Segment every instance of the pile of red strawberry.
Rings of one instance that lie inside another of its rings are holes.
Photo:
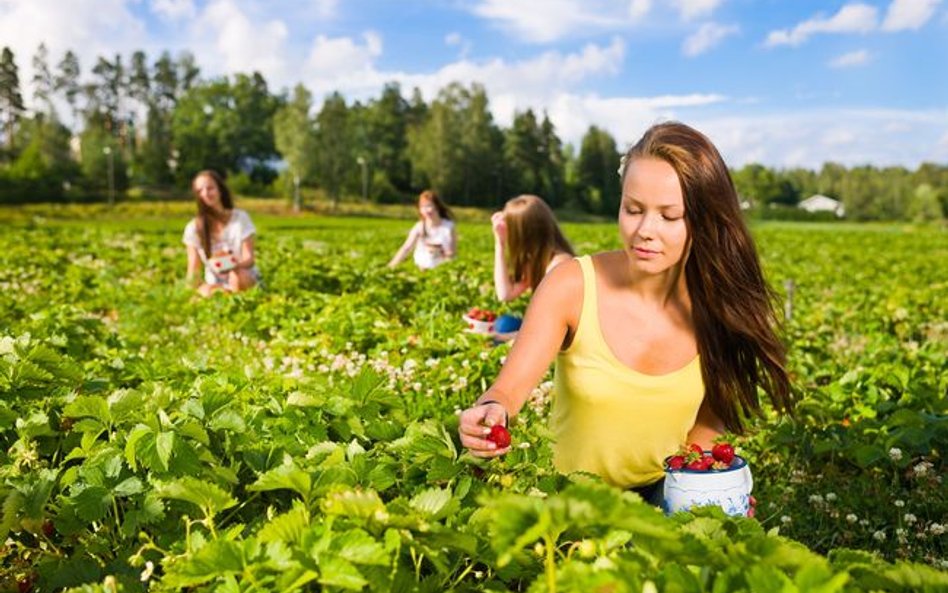
[[[472,320],[490,322],[494,321],[497,317],[496,313],[488,310],[484,310],[477,307],[472,307],[465,316]]]
[[[699,445],[693,443],[682,447],[676,453],[665,460],[665,469],[672,471],[685,469],[704,472],[725,470],[730,468],[737,458],[733,446],[725,441],[714,445],[710,453],[706,453]]]

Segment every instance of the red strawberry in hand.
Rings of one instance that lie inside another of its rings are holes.
[[[733,446],[728,443],[719,443],[714,445],[711,452],[714,460],[730,465],[734,459],[735,453]]]
[[[490,432],[487,436],[488,440],[496,444],[497,448],[502,449],[510,446],[511,441],[511,437],[507,428],[501,425],[495,425],[491,427]]]

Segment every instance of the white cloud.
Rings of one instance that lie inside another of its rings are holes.
[[[450,47],[459,47],[458,59],[465,59],[470,54],[472,46],[471,42],[463,37],[459,32],[451,32],[445,36],[445,44]]]
[[[315,0],[313,3],[313,8],[318,16],[322,18],[330,18],[336,15],[338,4],[338,0]]]
[[[930,162],[941,162],[948,161],[948,132],[947,130],[939,140],[927,159],[923,159]]]
[[[819,137],[819,142],[825,147],[830,148],[841,147],[853,144],[857,140],[857,136],[852,129],[841,126],[837,126],[827,130]]]
[[[629,0],[628,15],[634,21],[638,21],[644,18],[650,11],[652,7],[652,0]]]
[[[739,32],[739,27],[736,25],[723,25],[716,23],[710,22],[704,24],[693,34],[686,39],[682,46],[682,52],[685,56],[692,57],[699,55],[711,49],[716,46],[727,37],[735,34]]]
[[[502,27],[529,42],[546,43],[565,37],[585,28],[613,28],[616,24],[616,10],[600,0],[585,2],[574,0],[520,0],[514,3],[507,0],[481,0],[473,9],[473,13],[481,17],[495,21]]]
[[[917,30],[927,23],[934,14],[940,0],[893,0],[889,7],[885,18],[882,24],[882,30],[887,31]]]
[[[765,42],[765,46],[770,47],[785,45],[797,46],[806,41],[811,35],[821,33],[867,33],[877,28],[877,9],[872,6],[858,3],[844,6],[833,16],[829,18],[818,16],[801,23],[790,30],[778,30],[770,32]]]
[[[935,161],[948,155],[948,144],[939,144],[939,135],[944,133],[944,121],[948,121],[948,110],[835,109],[827,110],[758,115],[697,118],[686,122],[704,131],[718,146],[729,165],[738,167],[751,162],[758,162],[777,167],[804,167],[817,170],[826,162],[833,161],[849,166],[872,164],[876,166],[902,165],[913,169],[924,161]],[[899,124],[901,132],[893,132],[891,126]]]
[[[869,61],[871,56],[869,52],[865,49],[846,53],[835,58],[829,62],[829,66],[833,68],[845,68],[866,65]]]
[[[565,141],[577,145],[591,124],[609,131],[614,137],[620,149],[635,142],[649,126],[660,121],[681,118],[682,109],[694,108],[722,102],[726,98],[712,94],[699,94],[676,96],[636,97],[620,97],[604,98],[594,95],[581,96],[569,93],[558,93],[548,102],[547,109],[559,136]]]
[[[724,0],[672,0],[675,7],[683,20],[691,20],[696,18],[710,16]]]
[[[152,12],[165,19],[175,21],[190,19],[196,15],[197,11],[192,0],[152,0],[151,7]]]
[[[118,53],[126,59],[135,50],[148,49],[146,27],[127,9],[125,0],[75,0],[69,3],[68,11],[59,0],[0,0],[0,45],[11,48],[18,68],[21,91],[28,108],[32,106],[33,90],[30,82],[33,76],[32,60],[39,45],[44,42],[48,51],[50,69],[54,71],[66,52],[72,50],[79,60],[83,81],[91,78],[91,70],[100,56],[112,60]],[[60,115],[68,117],[64,110],[60,108]]]
[[[317,97],[330,90],[341,90],[347,97],[362,98],[375,93],[386,81],[398,80],[408,88],[417,86],[428,100],[432,99],[440,89],[455,81],[467,85],[473,82],[482,83],[488,90],[492,104],[501,101],[501,95],[508,94],[516,97],[516,105],[524,108],[542,103],[554,92],[571,87],[593,76],[614,75],[620,71],[625,51],[622,39],[616,38],[607,46],[588,44],[579,51],[565,54],[554,51],[548,51],[528,59],[513,61],[496,58],[485,61],[462,59],[445,65],[433,73],[423,74],[378,70],[374,63],[381,51],[373,52],[368,45],[360,45],[348,38],[329,39],[321,36],[314,46],[305,82]],[[315,54],[322,56],[317,64],[312,60]]]
[[[259,71],[271,82],[285,80],[289,70],[287,63],[286,48],[288,29],[282,21],[274,19],[262,23],[246,13],[232,0],[215,0],[206,7],[204,13],[191,25],[189,46],[194,48],[202,69],[208,64],[210,72],[230,73]],[[207,48],[209,44],[213,46],[213,50]]]
[[[348,81],[359,76],[368,76],[374,80],[374,60],[382,54],[382,41],[376,32],[368,32],[363,35],[363,44],[347,37],[331,38],[320,35],[313,42],[305,68],[306,77],[318,83],[310,88],[324,88],[331,85],[331,81]],[[327,84],[318,84],[324,80]],[[345,88],[329,90],[346,90]]]

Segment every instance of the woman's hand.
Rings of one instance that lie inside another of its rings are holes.
[[[499,241],[506,242],[506,232],[507,232],[504,212],[499,211],[492,214],[491,219],[492,229],[495,236]]]
[[[492,403],[478,404],[462,412],[459,419],[459,434],[462,445],[468,449],[472,455],[477,457],[490,458],[505,454],[509,451],[511,447],[497,448],[496,444],[486,438],[490,431],[490,426],[506,424],[506,411],[501,404],[494,402]]]

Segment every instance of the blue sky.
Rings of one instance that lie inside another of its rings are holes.
[[[517,110],[547,111],[564,141],[577,143],[590,124],[604,127],[625,147],[655,121],[678,119],[706,131],[733,167],[756,161],[775,167],[819,167],[825,160],[854,165],[902,165],[912,168],[925,161],[948,163],[948,0],[864,0],[842,1],[739,0],[0,0],[0,43],[14,50],[28,101],[32,57],[40,42],[45,42],[55,63],[68,48],[78,53],[85,74],[99,56],[145,50],[153,62],[161,50],[194,52],[205,78],[255,70],[264,73],[274,92],[302,82],[320,99],[335,89],[354,101],[377,97],[384,82],[399,81],[406,97],[416,85],[430,101],[450,81],[485,84],[496,122],[506,127]]]

